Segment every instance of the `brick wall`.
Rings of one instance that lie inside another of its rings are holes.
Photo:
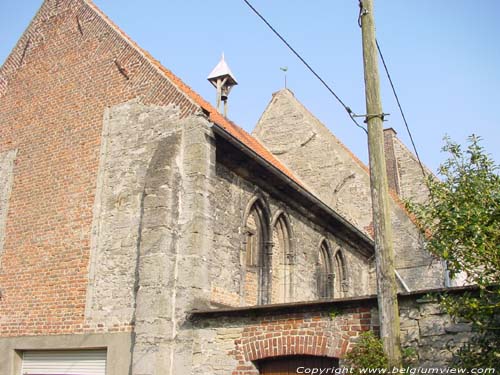
[[[408,200],[412,200],[419,203],[426,203],[429,197],[429,192],[424,179],[422,169],[417,158],[399,139],[396,132],[392,128],[384,129],[384,144],[389,187],[393,190],[403,199]],[[433,175],[431,171],[424,166],[425,175]]]
[[[151,64],[89,5],[84,0],[70,1],[48,0],[43,6],[0,71],[0,152],[18,149],[10,200],[0,272],[2,295],[0,302],[0,334],[4,336],[71,333],[100,328],[85,328],[83,323],[89,261],[89,246],[104,108],[139,97],[142,102],[161,105],[171,104],[178,107],[182,117],[197,111],[197,107],[183,95]],[[126,76],[120,73],[114,59],[126,72]]]
[[[287,355],[299,355],[299,354],[320,356],[341,357],[345,354],[353,337],[357,337],[359,333],[371,329],[371,315],[370,308],[359,307],[357,308],[343,310],[341,314],[337,312],[310,314],[287,314],[264,318],[256,324],[247,326],[243,331],[240,346],[244,359],[253,361],[265,358]]]
[[[396,158],[394,147],[394,137],[396,136],[396,132],[392,128],[384,129],[384,149],[386,164],[386,170],[388,182],[389,189],[393,190],[396,194],[401,195],[400,186],[400,179],[398,165]]]
[[[349,301],[349,299],[327,302],[304,304],[291,304],[271,307],[230,309],[207,312],[194,312],[192,318],[192,327],[196,334],[194,339],[192,373],[246,375],[259,375],[257,368],[260,360],[283,356],[306,355],[339,358],[342,366],[342,359],[348,351],[352,349],[361,333],[368,330],[379,331],[377,301],[375,297],[366,297]],[[402,348],[414,348],[416,361],[411,367],[434,368],[444,368],[449,366],[455,352],[474,335],[471,324],[461,320],[455,320],[445,313],[436,300],[423,293],[411,293],[398,296],[400,312]],[[448,293],[459,294],[472,289],[458,288]]]
[[[296,312],[275,312],[261,313],[257,311],[248,313],[243,312],[238,316],[222,316],[217,319],[198,317],[193,321],[197,331],[198,340],[195,344],[195,350],[201,349],[194,359],[192,373],[216,374],[223,373],[235,375],[259,375],[255,364],[262,359],[290,355],[308,355],[341,358],[349,351],[356,339],[362,332],[378,328],[377,324],[372,318],[372,306],[365,305],[356,307],[336,307],[307,311],[299,307]]]

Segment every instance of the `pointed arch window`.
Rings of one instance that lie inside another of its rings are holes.
[[[284,213],[280,213],[273,226],[272,241],[273,245],[272,254],[272,303],[283,303],[292,301],[293,295],[293,268],[294,258],[291,246],[291,231],[288,218]]]
[[[267,249],[269,245],[269,218],[266,208],[260,199],[257,199],[251,206],[245,221],[245,243],[244,247],[245,255],[245,303],[251,305],[268,303],[269,267],[268,253]]]
[[[329,245],[327,241],[323,240],[320,245],[319,254],[317,274],[318,298],[322,299],[327,298],[332,298],[334,295],[334,279],[333,264],[332,253]]]
[[[348,277],[346,264],[345,259],[343,253],[341,249],[336,252],[334,261],[335,265],[335,273],[336,277],[335,278],[334,289],[336,293],[335,297],[341,297],[346,295],[349,287],[348,282]]]
[[[266,240],[265,221],[264,212],[260,204],[257,201],[252,207],[246,221],[246,265],[252,267],[261,267],[263,264],[264,247]]]

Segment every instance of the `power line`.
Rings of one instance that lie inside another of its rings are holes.
[[[421,169],[423,174],[424,178],[427,177],[425,170],[418,153],[413,137],[408,124],[403,110],[398,96],[390,74],[383,55],[381,49],[379,45],[378,40],[376,40],[376,45],[384,67],[387,76],[390,84],[398,106],[399,110],[401,114],[411,142],[414,151]]]
[[[355,125],[360,128],[366,133],[368,133],[366,129],[358,123],[354,117],[355,113],[347,106],[333,90],[306,61],[286,40],[256,9],[252,6],[248,0],[243,0],[246,4],[269,28],[297,57],[326,88],[344,108]]]

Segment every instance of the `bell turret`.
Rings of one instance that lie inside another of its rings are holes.
[[[227,117],[227,111],[228,107],[227,104],[228,96],[233,86],[237,85],[237,82],[233,74],[224,59],[224,55],[223,53],[221,59],[206,79],[217,89],[216,104],[217,109],[220,113],[220,107],[221,101],[224,102],[224,116]]]

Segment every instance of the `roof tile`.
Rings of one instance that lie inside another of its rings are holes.
[[[300,180],[257,140],[247,132],[237,125],[220,114],[217,109],[204,99],[167,68],[166,68],[148,52],[142,48],[125,33],[112,21],[90,0],[83,0],[101,17],[120,35],[132,46],[136,49],[152,64],[169,80],[177,86],[189,99],[200,107],[209,114],[209,120],[229,133],[239,141],[295,182],[304,188],[304,184]]]

